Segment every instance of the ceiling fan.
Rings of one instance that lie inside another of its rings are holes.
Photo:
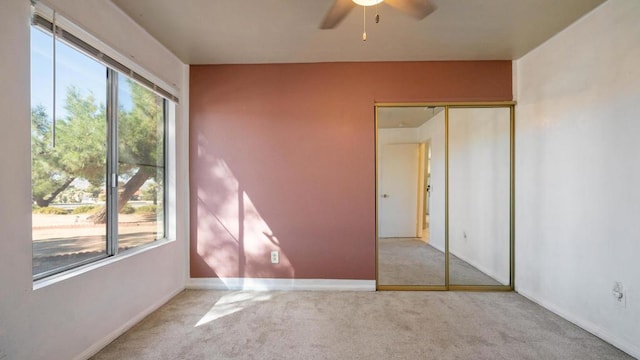
[[[430,0],[335,0],[333,5],[320,25],[320,29],[331,29],[337,26],[357,4],[366,7],[376,5],[383,2],[418,20],[421,20],[437,9],[432,5]]]

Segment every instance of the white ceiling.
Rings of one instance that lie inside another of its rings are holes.
[[[378,25],[373,22],[375,11],[368,7],[367,29],[368,41],[362,42],[363,13],[361,7],[355,8],[336,29],[321,31],[318,27],[334,0],[111,0],[187,64],[223,64],[370,61],[473,60],[511,60],[519,58],[600,4],[605,0],[431,0],[438,10],[421,21],[417,21],[384,4],[378,9],[382,20]]]
[[[437,114],[445,109],[442,107],[378,107],[378,128],[416,128],[420,126]]]

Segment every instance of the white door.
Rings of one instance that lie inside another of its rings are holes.
[[[379,227],[378,232],[379,237],[418,237],[417,230],[418,212],[419,144],[392,144],[383,146],[380,152],[379,171],[378,216]]]

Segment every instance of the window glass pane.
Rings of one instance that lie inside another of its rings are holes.
[[[126,76],[118,75],[118,180],[119,184],[118,197],[118,246],[120,251],[136,247],[164,237],[164,178],[165,174],[164,161],[164,99]]]
[[[33,274],[37,276],[55,270],[62,270],[93,258],[106,256],[106,217],[100,215],[105,205],[106,139],[107,126],[105,105],[106,99],[106,67],[60,41],[56,41],[56,58],[55,105],[53,99],[53,53],[52,36],[36,28],[31,29],[31,48],[32,164],[32,191],[33,203],[32,226],[33,252]],[[55,122],[53,119],[55,106]]]

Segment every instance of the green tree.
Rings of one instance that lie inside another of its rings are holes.
[[[105,191],[104,186],[90,184],[85,191],[90,194],[93,199],[99,199],[100,195]]]
[[[153,201],[153,205],[157,205],[158,195],[158,191],[160,187],[156,182],[151,182],[142,188],[142,192],[141,196],[142,200],[151,201]]]
[[[67,173],[60,167],[59,154],[52,144],[52,130],[51,123],[46,113],[45,106],[38,105],[31,110],[31,118],[32,126],[31,135],[32,157],[32,197],[34,202],[41,207],[48,207],[51,202],[75,180],[75,177]]]
[[[104,105],[98,104],[92,94],[84,97],[76,87],[68,87],[64,106],[68,115],[62,119],[56,119],[55,135],[50,121],[43,106],[39,105],[32,109],[32,189],[33,199],[38,206],[45,207],[55,200],[76,178],[83,178],[96,185],[104,183],[106,151],[105,143],[106,137],[106,118]]]
[[[67,92],[65,107],[68,115],[57,123],[56,146],[59,152],[61,166],[69,173],[86,180],[93,185],[104,184],[106,173],[106,161],[107,151],[106,147],[107,133],[106,109],[103,104],[98,104],[91,93],[84,98],[77,88],[71,86]]]
[[[65,102],[66,117],[57,120],[54,139],[52,125],[43,106],[36,106],[32,111],[32,146],[33,160],[32,183],[34,201],[41,207],[46,207],[78,178],[87,180],[92,188],[105,188],[107,147],[106,146],[107,130],[106,111],[104,105],[98,103],[91,93],[84,97],[77,87],[69,87],[67,91]],[[133,105],[130,111],[125,111],[122,105],[118,112],[118,126],[119,178],[123,181],[118,190],[118,212],[122,209],[136,192],[151,178],[155,184],[161,184],[163,175],[164,143],[163,100],[152,92],[132,81],[127,81],[131,91]],[[91,217],[95,223],[104,223],[106,219],[106,208],[104,207]]]
[[[118,177],[125,180],[118,192],[118,213],[122,209],[137,191],[151,178],[157,183],[161,181],[163,171],[157,170],[163,170],[164,148],[164,119],[163,99],[135,82],[127,80],[131,91],[133,107],[130,112],[125,111],[121,105],[118,116]],[[106,219],[106,210],[104,208],[92,216],[92,220],[96,223],[104,223]]]

